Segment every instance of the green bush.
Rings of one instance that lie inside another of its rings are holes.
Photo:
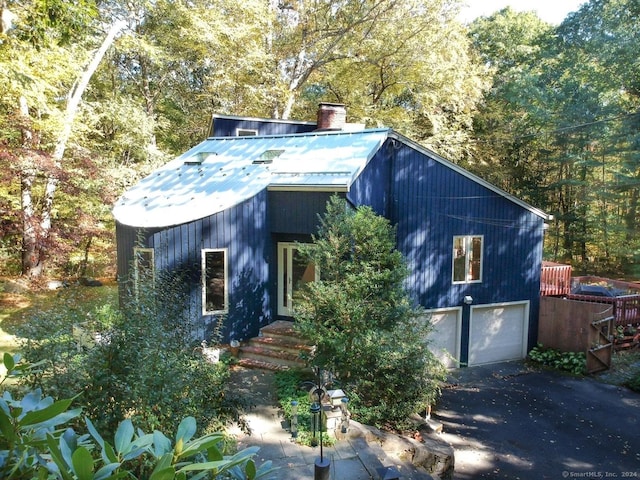
[[[82,312],[82,298],[73,298],[72,292],[64,291],[64,300],[55,308],[39,312],[28,319],[23,336],[29,339],[21,348],[28,362],[40,362],[41,368],[27,376],[28,386],[41,389],[56,398],[68,398],[81,392],[86,411],[101,431],[113,434],[122,418],[132,418],[144,431],[160,428],[175,430],[184,416],[193,416],[205,431],[217,431],[240,416],[241,400],[228,390],[229,368],[225,363],[209,364],[196,349],[199,343],[183,307],[188,301],[184,279],[178,275],[163,277],[159,275],[154,284],[141,284],[122,309],[110,303]],[[99,333],[99,339],[94,339],[94,331]]]
[[[276,371],[275,380],[278,400],[285,418],[291,421],[292,415],[292,401],[298,402],[297,416],[298,418],[298,428],[296,440],[299,444],[310,446],[314,446],[318,440],[317,436],[319,432],[316,432],[316,438],[313,437],[313,421],[311,411],[311,406],[312,402],[309,393],[312,388],[311,382],[317,385],[317,381],[310,372],[297,370]],[[323,438],[323,445],[334,445],[336,438],[332,435],[325,435]],[[322,432],[327,432],[325,427]]]
[[[632,390],[637,391],[635,392],[640,392],[640,373],[638,374],[637,374],[633,377],[625,382],[624,385]]]
[[[544,347],[540,343],[531,350],[528,357],[534,362],[560,370],[569,372],[576,375],[583,375],[586,371],[586,357],[585,353],[579,352],[563,352],[553,349]]]
[[[70,409],[73,399],[55,401],[52,397],[45,397],[39,389],[29,391],[21,398],[15,398],[8,392],[3,392],[0,403],[0,479],[16,479],[107,480],[121,478],[160,480],[213,478],[218,479],[264,479],[273,472],[269,461],[257,468],[253,459],[258,449],[254,447],[245,449],[231,456],[225,456],[224,436],[218,432],[196,437],[196,421],[192,416],[182,419],[177,428],[174,442],[158,429],[149,434],[135,428],[130,418],[119,422],[114,434],[112,443],[107,442],[87,416],[83,420],[87,434],[79,434],[68,424],[80,418],[81,408]],[[3,360],[10,376],[22,370],[31,370],[32,366],[19,365],[19,357],[5,354]]]
[[[386,219],[377,215],[368,206],[350,210],[345,201],[334,196],[330,201],[313,244],[299,246],[300,254],[319,268],[320,280],[304,285],[294,302],[296,325],[303,335],[313,339],[316,346],[315,355],[310,360],[316,366],[332,372],[352,400],[354,418],[361,422],[379,426],[396,425],[435,401],[441,381],[445,379],[445,369],[429,350],[425,340],[430,324],[421,310],[414,307],[405,288],[407,269],[401,254],[395,248],[395,232]]]

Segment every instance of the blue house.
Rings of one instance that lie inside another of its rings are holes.
[[[119,199],[113,209],[117,231],[118,274],[124,294],[126,282],[152,276],[157,271],[183,271],[190,278],[191,312],[205,339],[218,316],[225,315],[224,340],[244,340],[258,334],[260,328],[278,319],[291,319],[293,294],[299,284],[317,278],[312,266],[304,264],[297,255],[296,242],[310,242],[330,195],[340,194],[353,206],[367,205],[397,227],[397,248],[404,254],[410,269],[408,288],[414,299],[427,310],[436,330],[430,335],[433,350],[449,365],[473,365],[523,358],[536,341],[545,213],[516,198],[389,128],[368,129],[346,123],[345,107],[335,104],[320,104],[317,123],[213,116],[210,137],[140,181]]]

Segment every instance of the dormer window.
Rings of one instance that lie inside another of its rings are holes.
[[[260,155],[257,159],[252,162],[254,164],[268,164],[272,163],[274,159],[280,156],[284,151],[283,149],[275,149],[271,150],[267,150]]]

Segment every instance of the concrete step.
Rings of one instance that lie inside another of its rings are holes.
[[[297,339],[303,343],[305,343],[305,341],[295,329],[291,321],[278,320],[268,325],[265,326],[260,329],[261,336],[274,338]]]
[[[291,367],[285,365],[281,365],[271,362],[267,362],[255,359],[249,358],[240,358],[237,363],[237,365],[250,369],[255,369],[273,371],[282,371],[287,370]]]

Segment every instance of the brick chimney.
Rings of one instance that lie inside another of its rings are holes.
[[[317,116],[317,130],[342,130],[346,123],[346,109],[344,104],[328,103],[323,102],[319,104]]]

